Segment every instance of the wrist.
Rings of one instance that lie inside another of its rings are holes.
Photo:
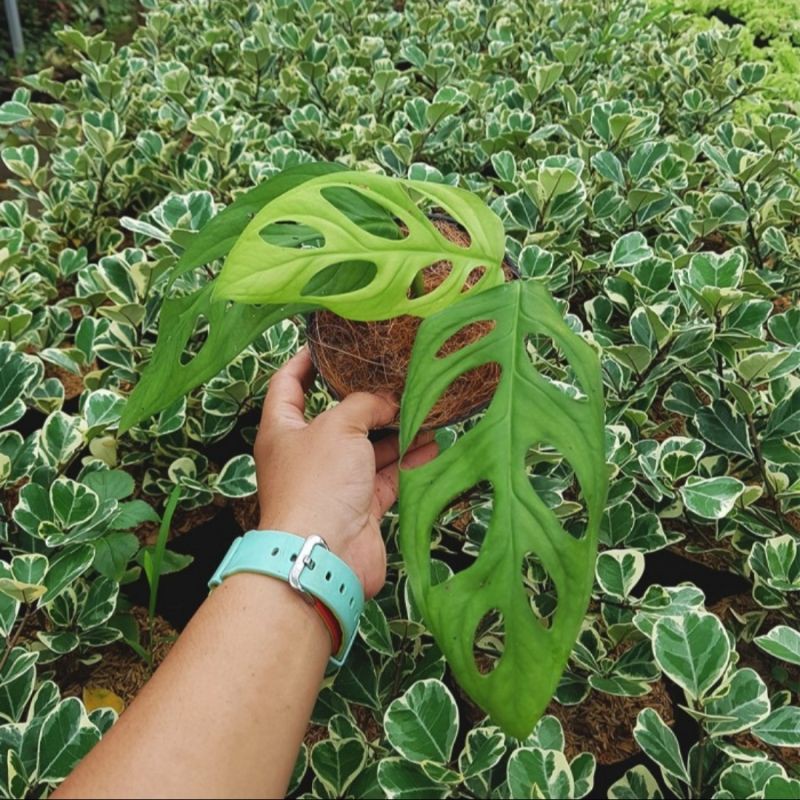
[[[210,597],[227,598],[226,603],[236,602],[240,597],[244,602],[243,608],[259,618],[247,626],[250,637],[254,627],[263,629],[264,609],[268,609],[274,625],[283,626],[292,631],[291,638],[293,642],[307,650],[322,653],[324,664],[331,652],[331,638],[326,625],[313,606],[305,601],[303,597],[289,586],[285,581],[267,576],[244,572],[229,576]]]
[[[305,538],[314,535],[322,536],[329,551],[344,561],[357,576],[362,583],[361,572],[352,561],[348,549],[343,543],[346,539],[336,528],[327,523],[297,516],[288,517],[272,516],[265,516],[260,519],[258,529],[264,531],[268,530],[281,531]]]
[[[364,601],[363,583],[345,561],[335,553],[331,552],[320,535],[304,536],[272,526],[265,530],[252,530],[235,540],[209,581],[209,588],[213,590],[229,576],[244,572],[259,574],[285,581],[287,590],[295,593],[295,600],[307,605],[306,611],[311,610],[328,632],[331,668],[339,667],[344,661],[355,638]]]

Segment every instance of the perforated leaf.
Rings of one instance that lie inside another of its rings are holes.
[[[228,309],[225,302],[215,302],[212,297],[213,284],[209,284],[191,295],[166,300],[162,306],[159,339],[151,359],[125,406],[120,422],[120,432],[126,431],[139,422],[179,399],[198,385],[212,377],[236,356],[262,331],[297,311],[297,307],[270,306],[261,308],[234,304]],[[203,315],[208,321],[208,338],[200,349],[187,364],[182,364],[181,357],[194,332],[196,320]]]
[[[401,442],[405,451],[434,403],[455,378],[476,366],[495,361],[503,368],[500,382],[484,418],[429,464],[400,473],[401,518],[400,542],[415,599],[461,685],[506,731],[519,738],[527,736],[551,699],[582,621],[591,590],[598,532],[607,489],[603,441],[603,411],[599,364],[590,347],[570,331],[544,287],[532,282],[513,282],[472,297],[423,322],[416,341],[402,405]],[[493,513],[479,556],[471,566],[433,586],[431,579],[431,529],[439,514],[450,502],[480,481],[491,481],[494,494]],[[525,468],[525,457],[533,444],[554,447],[574,469],[589,516],[581,539],[570,536],[533,488]],[[527,336],[549,336],[562,351],[586,396],[573,400],[534,368],[525,348]],[[559,603],[548,629],[534,616],[520,575],[524,556],[534,553],[555,584]],[[474,662],[472,640],[480,619],[493,608],[504,614],[505,650],[493,671],[483,676]],[[478,320],[493,320],[496,326],[479,340],[441,359],[436,355],[444,341],[467,324]]]
[[[470,291],[480,291],[503,282],[501,264],[504,251],[503,223],[474,194],[445,184],[396,179],[364,172],[339,172],[307,181],[281,195],[262,207],[233,246],[216,282],[215,297],[250,303],[310,303],[323,306],[348,319],[376,321],[406,314],[425,317],[459,299],[470,271],[483,266],[485,273]],[[375,264],[374,275],[368,283],[337,294],[314,294],[314,282],[325,269],[353,261]],[[340,208],[366,201],[400,222],[407,230],[407,234],[390,236],[372,232]],[[425,198],[460,223],[470,233],[469,247],[450,241],[433,225],[411,194]],[[419,271],[443,259],[452,262],[452,271],[440,285],[424,295],[407,296]],[[294,232],[311,246],[302,247],[277,245],[275,231]],[[335,205],[329,200],[333,197],[343,198]]]
[[[213,284],[209,284],[188,296],[166,298],[161,310],[158,340],[151,359],[125,406],[120,422],[120,433],[166,407],[220,371],[266,328],[298,311],[297,307],[268,306],[264,307],[240,306],[213,297]],[[170,286],[180,276],[227,254],[258,209],[284,192],[312,178],[343,169],[337,164],[315,163],[288,169],[244,194],[211,220],[188,241],[185,250],[170,272]],[[201,316],[208,320],[208,338],[199,352],[185,364],[181,358]]]

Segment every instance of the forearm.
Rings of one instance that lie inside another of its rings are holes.
[[[58,790],[54,797],[276,797],[284,795],[330,653],[330,637],[321,619],[286,583],[259,575],[243,574],[230,577],[203,604],[161,667],[110,732]]]

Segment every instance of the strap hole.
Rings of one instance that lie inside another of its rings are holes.
[[[339,593],[342,594],[344,593],[345,589],[345,585],[343,584],[341,584],[339,588]]]
[[[279,551],[279,549],[278,547],[274,547],[271,552],[271,555],[274,556],[278,555]]]
[[[332,574],[329,570],[325,575],[325,579],[326,581],[330,581]]]
[[[349,606],[352,607],[353,607],[354,603],[354,599],[352,597],[349,602]]]
[[[295,562],[297,558],[298,553],[295,553],[290,556],[290,560],[291,562]]]

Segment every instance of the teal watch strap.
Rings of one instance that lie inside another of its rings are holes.
[[[243,572],[263,574],[289,582],[293,588],[319,599],[334,615],[342,630],[342,641],[339,651],[331,656],[329,667],[338,668],[344,663],[357,633],[359,620],[364,604],[363,589],[359,580],[346,563],[329,551],[321,538],[316,536],[306,538],[285,532],[252,530],[235,540],[209,582],[209,588],[213,589],[230,575]]]

